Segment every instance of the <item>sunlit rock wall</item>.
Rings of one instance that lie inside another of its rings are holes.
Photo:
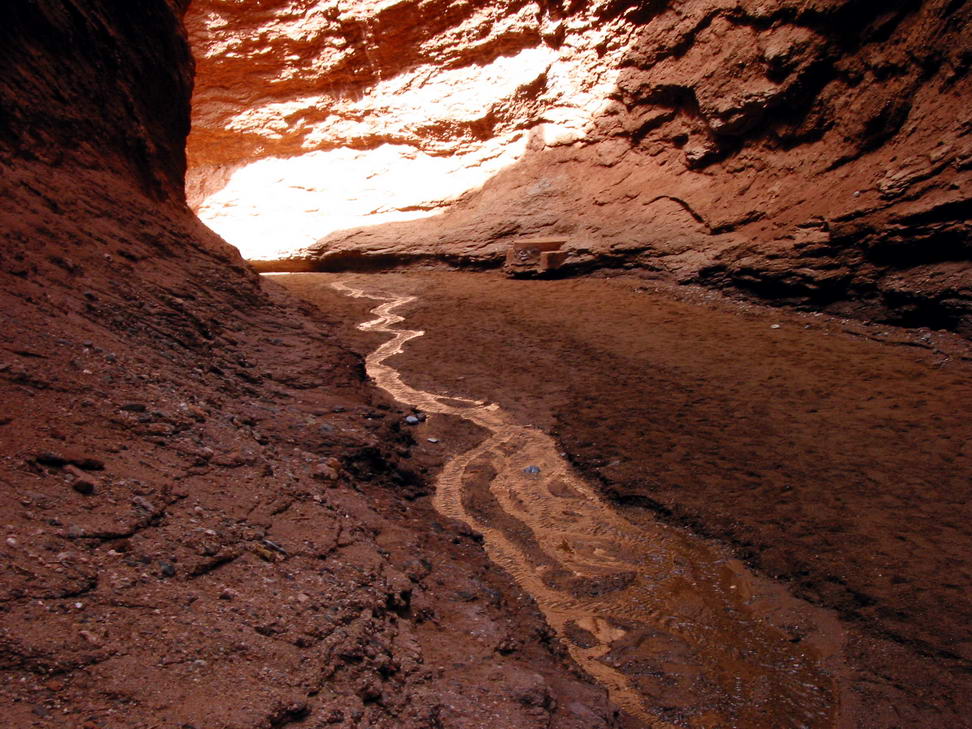
[[[540,132],[548,144],[567,144],[587,137],[612,88],[633,28],[604,3],[588,3],[585,10],[565,17],[558,9],[520,0],[469,2],[450,0],[390,2],[263,2],[258,5],[214,0],[195,0],[187,19],[198,65],[188,187],[190,202],[209,225],[239,246],[245,256],[258,259],[291,253],[333,230],[430,216],[523,157],[531,132]]]
[[[392,3],[263,2],[258,5],[195,0],[188,20],[199,68],[190,152],[189,199],[206,221],[253,258],[289,260],[286,265],[337,268],[433,260],[480,266],[497,265],[510,241],[525,234],[567,237],[571,270],[634,266],[672,280],[711,284],[854,315],[969,330],[972,292],[969,262],[972,165],[971,6],[959,0],[811,0],[562,3],[411,1]]]

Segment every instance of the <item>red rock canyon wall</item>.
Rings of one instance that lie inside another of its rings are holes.
[[[190,147],[190,200],[206,220],[255,259],[287,259],[286,265],[333,269],[432,261],[494,267],[515,237],[553,234],[569,238],[568,271],[629,266],[682,282],[704,283],[857,316],[970,331],[969,182],[972,172],[971,7],[958,0],[903,1],[876,4],[859,0],[624,2],[400,2],[394,3],[262,2],[257,9],[215,0],[196,0],[188,18],[200,70]]]

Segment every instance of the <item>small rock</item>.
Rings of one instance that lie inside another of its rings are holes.
[[[333,481],[338,479],[339,475],[336,469],[325,463],[319,463],[314,469],[312,473],[313,478],[324,481]]]
[[[84,496],[91,496],[94,492],[94,484],[88,479],[82,477],[71,483],[71,488]]]
[[[405,418],[405,422],[410,425],[416,425],[421,422],[419,418],[413,415],[410,415]]]
[[[176,572],[175,566],[168,562],[160,562],[160,574],[164,577],[171,577],[175,576]]]
[[[123,405],[119,408],[123,411],[132,412],[136,412],[140,413],[145,412],[147,408],[144,404],[138,403],[127,403]]]
[[[153,513],[155,509],[154,505],[142,496],[137,495],[132,498],[131,503],[137,508],[149,513]]]
[[[506,636],[496,647],[496,651],[502,655],[509,655],[518,651],[522,647],[521,644],[512,637]]]
[[[249,547],[250,551],[252,552],[264,561],[273,563],[277,561],[277,553],[267,548],[260,544],[251,544]]]
[[[441,441],[437,438],[427,438],[427,442],[435,444],[440,442]]]
[[[77,492],[83,495],[89,495],[93,494],[97,485],[95,479],[73,465],[67,465],[64,470],[74,478],[70,486]]]
[[[531,465],[523,469],[524,473],[533,475],[534,474],[539,474],[541,471],[540,467],[535,465]]]
[[[782,325],[778,324],[773,324],[769,326],[772,329],[780,329]]]
[[[79,634],[85,641],[93,645],[100,645],[101,642],[97,635],[87,630],[82,630]]]
[[[287,556],[288,554],[286,550],[283,547],[268,539],[262,539],[262,544],[272,550],[280,554]]]
[[[164,436],[171,435],[173,429],[169,424],[161,422],[155,422],[157,423],[152,423],[146,428],[146,432],[150,435]]]
[[[63,467],[69,464],[68,468],[74,467],[90,471],[97,471],[104,470],[105,466],[104,462],[99,459],[91,457],[76,449],[69,449],[59,453],[49,452],[42,452],[36,455],[34,459],[38,464],[55,467]]]
[[[35,455],[34,460],[39,464],[47,466],[60,467],[64,466],[68,461],[60,455],[52,452],[42,452]]]

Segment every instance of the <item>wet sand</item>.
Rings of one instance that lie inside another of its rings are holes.
[[[390,361],[410,385],[440,393],[498,402],[518,423],[546,428],[577,468],[617,507],[624,519],[647,528],[660,519],[742,559],[758,574],[775,580],[792,595],[834,616],[842,645],[841,669],[825,668],[842,690],[842,709],[853,727],[965,726],[971,712],[969,556],[972,539],[967,501],[972,465],[967,414],[972,404],[972,374],[965,344],[944,335],[847,324],[834,319],[737,304],[699,292],[662,289],[635,279],[511,282],[493,275],[417,273],[355,277],[360,284],[420,297],[402,310],[410,326],[427,332]],[[363,320],[370,305],[342,298],[329,287],[335,276],[303,275],[277,279],[350,324]],[[662,695],[658,680],[693,674],[691,660],[665,667],[628,665],[649,694]],[[358,333],[356,341],[364,354],[382,339]],[[692,693],[691,680],[668,693]],[[686,721],[673,710],[675,724]]]

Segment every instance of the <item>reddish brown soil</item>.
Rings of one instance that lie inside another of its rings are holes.
[[[406,311],[409,326],[427,331],[392,362],[418,388],[495,400],[524,420],[550,429],[579,469],[600,484],[630,519],[660,518],[726,544],[758,571],[783,582],[798,597],[837,612],[846,631],[850,690],[861,708],[855,722],[861,727],[962,727],[972,715],[972,579],[969,486],[972,481],[972,360],[967,342],[941,333],[870,326],[730,302],[694,289],[663,289],[636,279],[512,282],[490,274],[407,273],[357,278],[362,283],[420,295]],[[308,273],[279,279],[291,289],[349,322],[364,320],[369,303],[342,298],[327,287],[333,276]],[[374,345],[374,337],[349,332],[363,352]],[[462,451],[445,430],[443,448]]]
[[[487,562],[473,534],[437,518],[421,496],[441,457],[428,443],[417,445],[400,424],[403,416],[364,382],[360,361],[323,334],[334,326],[270,287],[261,306],[238,308],[233,331],[221,327],[204,342],[184,327],[190,315],[215,315],[214,301],[185,289],[177,276],[156,273],[156,286],[136,294],[157,312],[130,330],[130,301],[89,266],[87,300],[78,289],[50,299],[71,313],[48,334],[31,303],[44,289],[8,275],[3,302],[11,327],[0,337],[0,508],[3,514],[0,583],[0,726],[101,729],[128,727],[271,728],[298,722],[307,727],[479,727],[486,718],[498,727],[617,726],[603,691],[576,673],[534,609],[507,576]],[[476,432],[455,425],[450,432],[457,442],[475,442]]]

